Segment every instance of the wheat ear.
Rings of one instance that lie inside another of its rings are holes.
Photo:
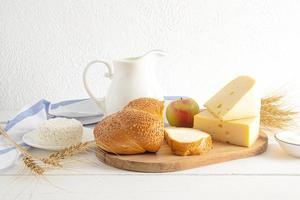
[[[24,156],[23,159],[24,165],[31,170],[34,174],[41,175],[46,171],[40,166],[39,166],[33,158],[28,156]]]
[[[56,167],[61,166],[60,161],[68,157],[72,157],[73,155],[87,151],[89,147],[94,141],[91,141],[87,142],[83,142],[76,144],[70,146],[62,150],[51,154],[46,158],[43,158],[40,160],[46,164],[51,165]]]
[[[263,98],[262,97],[261,104],[261,111],[260,115],[261,119],[260,120],[261,130],[265,132],[272,132],[278,130],[287,130],[291,129],[296,126],[295,125],[295,121],[299,113],[288,106],[284,104],[284,96],[282,95],[273,95],[275,96],[271,96]]]
[[[0,127],[0,135],[2,135],[14,146],[19,150],[24,157],[23,158],[24,165],[31,170],[34,174],[41,175],[43,174],[45,170],[40,166],[36,163],[36,160],[28,151],[13,140],[1,126]]]

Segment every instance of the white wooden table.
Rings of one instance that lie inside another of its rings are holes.
[[[83,155],[79,155],[68,161],[65,165],[65,169],[52,170],[43,177],[36,177],[26,170],[20,162],[9,169],[0,172],[0,200],[11,199],[51,200],[55,199],[59,200],[96,199],[128,199],[132,200],[137,199],[227,199],[241,199],[245,200],[256,199],[268,199],[272,200],[279,199],[300,199],[300,160],[286,155],[270,135],[268,149],[264,154],[254,157],[183,171],[171,173],[158,174],[148,173],[139,173],[120,170],[108,166],[98,161],[93,152]],[[5,121],[15,112],[7,111],[0,111],[0,121]],[[31,152],[38,155],[43,155],[49,152],[33,149]]]

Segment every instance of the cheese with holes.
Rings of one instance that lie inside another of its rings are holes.
[[[255,117],[260,115],[261,100],[256,93],[255,88],[255,80],[250,77],[246,76],[240,76],[230,82],[209,100],[205,103],[205,107],[215,116],[220,119],[224,121],[240,119],[246,118]]]
[[[203,110],[198,114],[194,116],[194,128],[198,129],[205,132],[209,133],[213,139],[213,140],[230,143],[236,145],[249,147],[255,142],[259,135],[259,130],[260,118],[258,117],[244,119],[228,121],[222,121],[215,117],[207,110]]]

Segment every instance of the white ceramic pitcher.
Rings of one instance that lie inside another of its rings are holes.
[[[113,60],[114,71],[111,65],[104,61],[98,60],[93,61],[88,64],[85,68],[83,74],[83,78],[84,86],[86,90],[89,95],[96,103],[101,110],[107,115],[118,111],[122,109],[128,102],[137,98],[144,97],[150,97],[158,99],[163,101],[163,96],[161,92],[160,88],[156,80],[156,77],[154,73],[154,69],[157,60],[161,57],[166,55],[165,51],[157,50],[153,50],[139,57],[126,58]],[[105,97],[101,98],[96,98],[91,91],[87,84],[86,75],[89,68],[96,63],[100,63],[105,65],[108,71],[104,76],[112,80],[107,93]]]

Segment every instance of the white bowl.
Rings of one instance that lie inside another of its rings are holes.
[[[290,155],[296,157],[300,158],[300,133],[294,132],[281,132],[274,135],[275,138],[283,150]]]

